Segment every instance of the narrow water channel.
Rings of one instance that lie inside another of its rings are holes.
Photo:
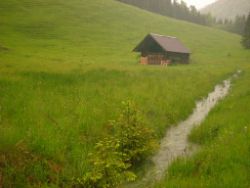
[[[150,184],[161,179],[163,177],[169,166],[177,157],[190,155],[198,149],[195,146],[188,142],[188,136],[193,128],[196,126],[199,126],[206,117],[210,111],[210,110],[214,108],[216,104],[228,94],[230,89],[232,79],[237,77],[242,72],[238,70],[235,74],[221,84],[216,85],[214,91],[208,94],[207,98],[201,100],[196,103],[196,106],[193,112],[185,121],[181,122],[176,126],[172,126],[171,128],[167,130],[165,137],[161,141],[160,148],[158,152],[152,159],[154,166],[148,172],[144,178],[140,181],[129,187],[150,187]]]

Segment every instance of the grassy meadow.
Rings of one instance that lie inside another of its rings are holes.
[[[0,187],[55,187],[66,186],[69,179],[83,175],[90,166],[86,160],[94,145],[98,140],[108,134],[109,120],[116,119],[119,114],[122,101],[131,100],[136,103],[149,127],[154,129],[159,139],[164,135],[166,128],[184,119],[191,113],[196,101],[204,96],[213,89],[214,85],[231,75],[235,70],[240,69],[244,70],[244,76],[233,87],[234,94],[219,106],[215,110],[201,128],[195,130],[190,137],[193,141],[204,144],[204,152],[197,158],[202,159],[210,155],[214,157],[220,153],[220,148],[212,150],[213,143],[218,147],[224,148],[221,139],[215,140],[208,130],[216,128],[214,122],[218,121],[222,128],[216,134],[230,138],[227,132],[227,125],[232,120],[237,120],[235,110],[240,115],[240,104],[245,105],[242,113],[247,111],[247,105],[242,97],[239,104],[237,100],[240,96],[247,96],[247,89],[249,69],[246,65],[250,57],[250,53],[242,48],[240,44],[240,36],[221,31],[160,16],[111,0],[74,0],[70,1],[62,0],[1,0],[0,5]],[[139,55],[131,52],[136,45],[147,33],[156,33],[175,36],[182,40],[192,52],[191,64],[166,67],[142,66],[138,64]],[[190,168],[196,160],[195,157],[186,168],[186,163],[175,163],[170,174],[172,179],[169,183],[173,185],[183,181],[184,186],[185,180],[192,177],[191,170],[183,172],[181,170]],[[242,120],[229,128],[240,132],[245,125]],[[239,133],[241,140],[234,136],[235,142],[230,139],[231,144],[242,144],[245,138]],[[231,112],[229,120],[223,116],[225,108],[229,108]],[[228,147],[224,150],[233,156],[235,153]],[[176,179],[175,172],[179,172],[184,179]],[[243,148],[238,148],[243,152],[242,156],[247,154]],[[211,183],[216,182],[218,177],[214,176]],[[235,167],[235,171],[240,173],[241,168]]]
[[[220,187],[245,188],[250,186],[250,163],[249,159],[250,153],[250,120],[249,116],[250,102],[250,89],[247,87],[250,83],[250,72],[244,72],[239,79],[234,82],[230,95],[215,108],[201,126],[193,130],[189,138],[193,142],[201,146],[201,150],[190,159],[179,159],[174,162],[164,180],[155,186],[156,187],[214,187]],[[247,70],[249,71],[249,64]]]

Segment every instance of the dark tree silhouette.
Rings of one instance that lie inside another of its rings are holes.
[[[227,19],[223,20],[221,19],[217,20],[217,19],[211,16],[211,14],[202,14],[193,6],[188,7],[186,3],[184,1],[170,0],[117,0],[119,1],[136,6],[143,9],[166,16],[172,17],[177,19],[184,20],[198,24],[203,25],[216,27],[224,30],[242,35],[243,34],[246,21],[246,16],[238,16],[233,20]]]
[[[199,24],[205,25],[209,25],[209,21],[211,21],[211,16],[209,15],[204,15],[199,13],[197,9],[193,6],[189,7],[187,5],[184,1],[179,2],[176,0],[126,0],[117,0],[125,3],[134,5],[143,9],[145,9],[152,12],[171,17],[192,22]]]
[[[250,12],[249,15],[248,15],[246,23],[245,28],[243,35],[242,43],[245,48],[250,49]]]

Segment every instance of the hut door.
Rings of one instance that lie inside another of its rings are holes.
[[[163,55],[159,54],[156,54],[152,55],[148,55],[148,63],[151,64],[157,65],[161,64],[162,58],[163,60]]]

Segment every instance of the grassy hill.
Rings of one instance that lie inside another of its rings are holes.
[[[146,124],[156,131],[158,138],[164,135],[166,128],[187,117],[195,105],[196,100],[206,95],[213,87],[217,83],[239,68],[243,69],[249,58],[249,53],[240,46],[240,37],[222,31],[163,17],[111,0],[74,0],[70,1],[62,0],[2,0],[0,4],[0,131],[0,187],[49,187],[70,186],[73,178],[81,177],[90,166],[87,160],[88,155],[97,141],[108,134],[108,122],[119,117],[121,101],[133,100],[141,111]],[[182,40],[192,51],[191,65],[175,66],[167,68],[138,65],[138,55],[131,52],[134,47],[144,36],[151,32],[175,36]]]
[[[207,6],[200,11],[203,13],[210,13],[215,17],[219,19],[233,19],[238,15],[248,15],[250,11],[250,1],[246,0],[236,0],[238,1],[232,0],[219,0]]]

